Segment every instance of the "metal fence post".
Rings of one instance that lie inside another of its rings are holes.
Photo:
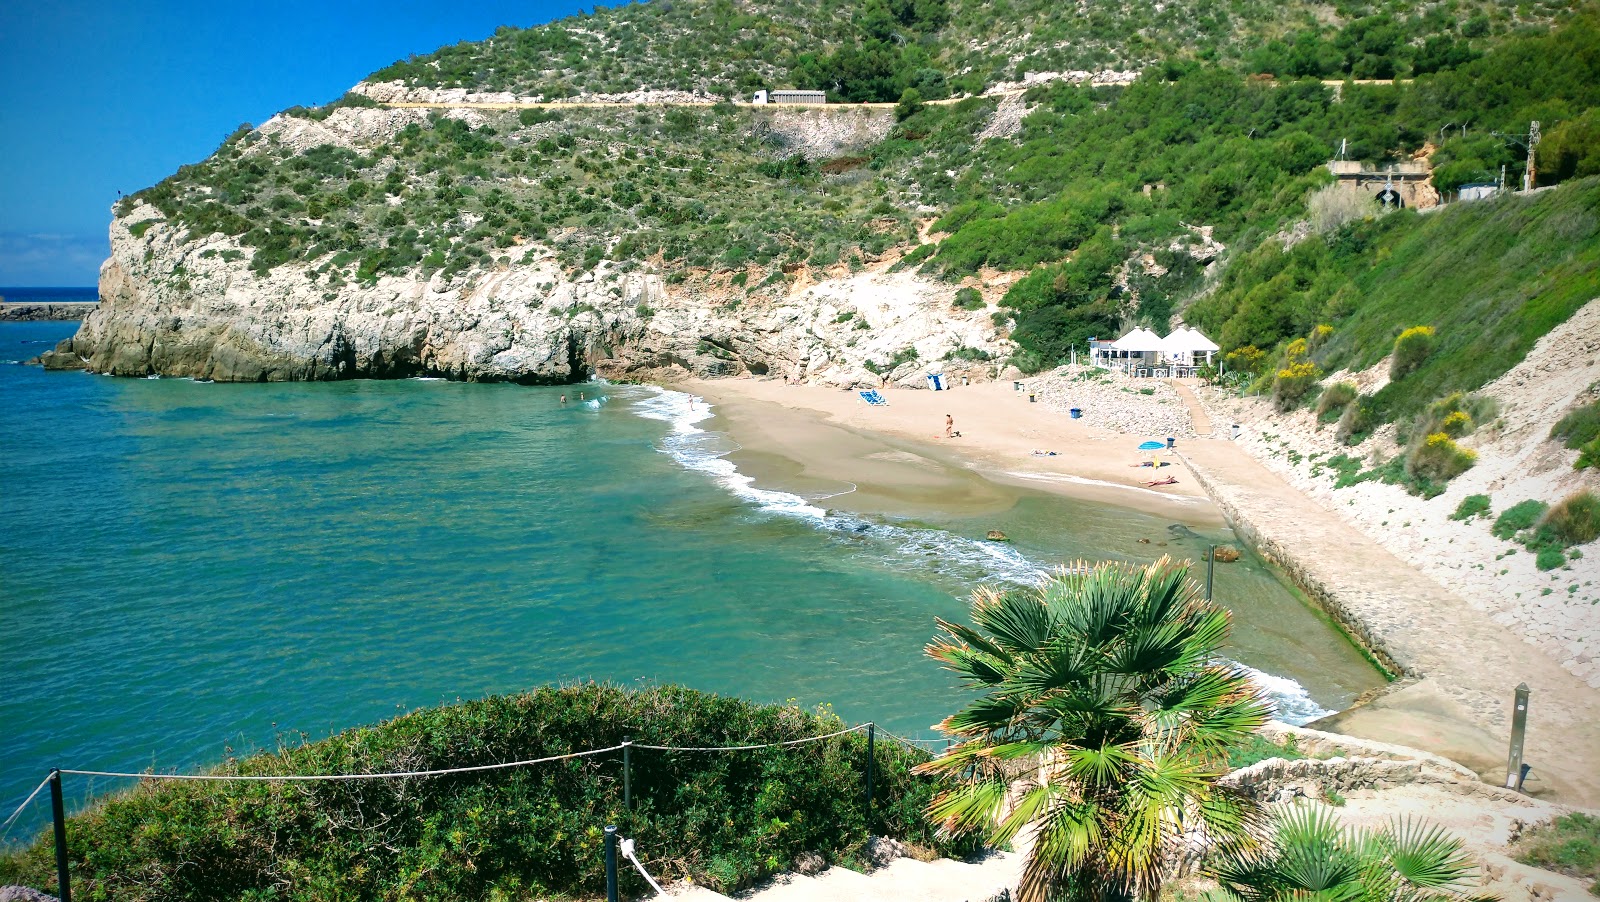
[[[869,722],[867,730],[867,757],[865,777],[865,804],[868,829],[871,829],[873,813],[873,789],[875,765],[875,724]]]
[[[631,737],[624,736],[622,741],[623,749],[624,804],[625,810],[631,810]]]
[[[61,902],[70,902],[71,896],[66,837],[66,830],[61,773],[58,769],[52,768],[50,775],[51,796],[54,832],[54,842],[58,881],[58,897]]]
[[[617,826],[608,824],[604,829],[604,841],[606,888],[606,896],[607,902],[618,902],[617,859]]]
[[[1507,767],[1506,788],[1520,790],[1524,774],[1523,754],[1530,689],[1525,682],[1516,686],[1513,718]]]

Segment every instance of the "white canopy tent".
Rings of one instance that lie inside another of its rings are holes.
[[[1161,352],[1164,358],[1178,365],[1185,366],[1195,366],[1197,357],[1209,362],[1212,356],[1220,347],[1196,330],[1185,327],[1175,331],[1162,340]]]
[[[1133,330],[1113,343],[1113,347],[1119,350],[1135,353],[1157,353],[1163,350],[1162,339],[1150,330],[1140,327]]]

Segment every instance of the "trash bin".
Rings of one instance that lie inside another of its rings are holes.
[[[1241,426],[1238,424],[1232,424],[1231,429],[1231,439],[1236,440],[1238,439],[1241,433]]]
[[[1013,381],[1014,389],[1019,392],[1023,390],[1023,383],[1019,381]]]
[[[1070,415],[1072,419],[1076,419],[1081,418],[1081,409],[1075,407],[1070,409]]]
[[[1173,450],[1175,446],[1175,438],[1170,436],[1166,438],[1166,446],[1168,451]]]
[[[1029,402],[1032,403],[1036,402],[1036,396],[1034,392],[1030,391],[1028,395]]]

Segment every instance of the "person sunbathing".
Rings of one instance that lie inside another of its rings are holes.
[[[1160,486],[1176,484],[1178,481],[1175,476],[1170,476],[1162,480],[1156,480],[1147,482],[1146,485],[1150,487]]]

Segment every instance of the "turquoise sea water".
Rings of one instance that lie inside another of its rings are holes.
[[[720,457],[730,444],[684,395],[638,386],[588,386],[609,398],[602,406],[557,403],[562,389],[424,381],[219,386],[171,379],[126,380],[0,364],[0,819],[54,766],[101,770],[192,769],[299,730],[315,737],[412,708],[565,680],[673,682],[762,700],[833,704],[842,716],[917,736],[959,703],[963,693],[920,653],[937,617],[960,618],[975,584],[1032,579],[1042,567],[1070,559],[1195,553],[1154,518],[1039,495],[982,522],[901,522],[828,512],[816,502],[751,485]],[[1237,658],[1259,669],[1293,720],[1339,708],[1378,677],[1257,561],[1218,568],[1218,594],[1238,612]],[[30,358],[71,333],[74,323],[0,323],[0,362]],[[11,839],[39,828],[49,807],[34,804]],[[116,782],[75,780],[73,795],[116,788]],[[1018,539],[1014,547],[980,541],[996,525]]]

